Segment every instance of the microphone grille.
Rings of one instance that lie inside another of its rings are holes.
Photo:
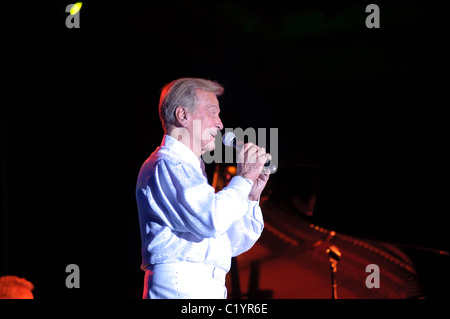
[[[233,146],[233,145],[232,141],[236,138],[235,134],[232,132],[228,132],[224,134],[223,139],[223,144],[226,146]]]

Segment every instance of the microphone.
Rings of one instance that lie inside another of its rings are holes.
[[[226,146],[232,147],[238,151],[239,151],[243,148],[244,142],[240,141],[238,141],[236,135],[232,132],[227,132],[223,137],[223,144]],[[276,172],[277,170],[277,165],[273,164],[272,165],[270,160],[267,160],[262,171],[262,173],[267,174],[272,174]]]

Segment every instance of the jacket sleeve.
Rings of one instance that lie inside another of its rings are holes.
[[[186,163],[175,163],[161,159],[155,166],[150,176],[145,191],[148,201],[149,213],[159,221],[175,231],[184,232],[190,232],[201,238],[216,237],[225,233],[235,223],[243,218],[248,212],[249,202],[248,198],[252,185],[251,181],[239,176],[233,177],[228,186],[215,194],[214,188],[208,184],[206,177],[202,174],[200,169]]]
[[[261,209],[259,205],[259,201],[249,201],[248,212],[229,229],[227,233],[231,242],[232,250],[232,256],[234,257],[239,255],[249,250],[256,242],[259,238],[263,230],[264,226],[263,216]]]

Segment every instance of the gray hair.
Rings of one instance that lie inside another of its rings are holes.
[[[178,106],[183,106],[191,112],[195,110],[197,102],[196,95],[196,89],[199,89],[210,92],[214,92],[218,96],[222,95],[224,90],[223,86],[214,81],[200,78],[180,78],[167,84],[162,88],[159,105],[159,115],[164,130],[166,133],[169,124],[175,124],[176,122],[175,111]]]

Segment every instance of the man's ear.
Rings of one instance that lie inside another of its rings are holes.
[[[175,111],[175,116],[178,122],[184,127],[188,120],[188,113],[185,107],[183,106],[178,106]]]

